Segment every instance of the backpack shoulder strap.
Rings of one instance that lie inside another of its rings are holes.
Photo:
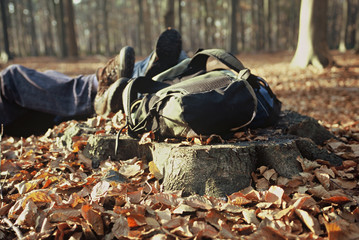
[[[212,57],[218,60],[225,65],[231,69],[235,70],[237,72],[242,71],[240,70],[245,69],[244,65],[233,55],[230,53],[222,49],[208,49],[204,50],[199,50],[193,57],[190,63],[190,67],[198,69],[206,69],[206,66],[208,58]]]
[[[170,85],[165,83],[154,81],[152,79],[145,77],[137,77],[139,78],[134,78],[129,81],[124,90],[122,94],[122,100],[124,112],[128,120],[129,125],[130,124],[134,124],[134,123],[131,117],[131,106],[133,102],[137,99],[139,95],[144,94],[150,94],[155,93],[160,90]]]

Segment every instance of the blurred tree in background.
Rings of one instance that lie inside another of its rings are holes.
[[[159,0],[25,0],[1,0],[1,20],[0,51],[11,53],[14,57],[45,55],[55,55],[60,57],[93,55],[98,54],[109,56],[117,53],[123,46],[128,45],[134,46],[138,56],[145,56],[151,51],[158,35],[167,27],[174,27],[182,33],[185,51],[195,51],[199,48],[223,48],[235,53],[247,52],[295,50],[298,42],[299,26],[299,19],[301,4],[300,0],[170,0],[163,1]],[[326,43],[330,49],[339,49],[343,51],[354,49],[359,49],[359,26],[357,18],[359,10],[359,0],[327,0],[327,8],[323,26],[327,31]],[[318,13],[323,9],[313,9]]]

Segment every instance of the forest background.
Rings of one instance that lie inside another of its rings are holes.
[[[108,56],[115,55],[124,45],[129,45],[135,48],[137,56],[146,56],[152,50],[158,35],[168,26],[174,27],[182,33],[184,50],[191,52],[195,51],[199,48],[223,48],[235,54],[245,52],[273,52],[287,50],[295,50],[298,40],[300,8],[301,0],[190,0],[168,0],[164,1],[154,0],[90,0],[1,0],[2,24],[0,28],[3,33],[0,37],[0,49],[5,52],[11,57],[42,56],[74,57],[98,54]],[[324,9],[319,8],[313,10],[318,13],[325,11],[327,35],[327,43],[329,48],[344,51],[348,49],[359,49],[359,2],[355,0],[328,0]]]

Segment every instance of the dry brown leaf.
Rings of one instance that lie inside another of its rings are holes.
[[[208,210],[213,208],[213,204],[206,198],[202,196],[197,195],[193,195],[191,196],[190,196],[185,199],[185,203],[190,206],[194,208],[198,208]]]
[[[273,227],[266,226],[264,227],[263,227],[258,231],[254,233],[252,239],[257,239],[274,240],[286,240],[287,238],[281,234],[278,230],[271,228]]]
[[[253,202],[251,201],[253,200],[248,199],[244,197],[236,197],[235,199],[231,200],[231,203],[235,205],[240,205],[238,206],[245,205]]]
[[[264,178],[268,180],[268,182],[271,178],[276,172],[274,169],[270,169],[268,170],[267,170],[262,174]]]
[[[180,205],[176,207],[173,211],[173,213],[178,214],[183,214],[185,212],[195,212],[196,210],[196,209],[186,204],[182,203]]]
[[[317,219],[315,218],[307,212],[303,210],[299,209],[296,209],[295,211],[298,216],[305,224],[314,234],[318,235],[322,234],[322,230],[320,229],[320,225]]]
[[[318,169],[314,171],[316,177],[323,186],[325,189],[329,189],[330,185],[330,178],[329,174],[328,174],[324,172],[319,169]]]
[[[308,172],[312,170],[321,166],[321,165],[314,161],[309,161],[308,159],[304,158],[302,158],[298,156],[297,159],[297,161],[299,161],[302,167],[303,171],[304,172]]]
[[[328,240],[332,240],[345,239],[345,234],[340,227],[340,226],[335,223],[329,223],[325,222],[325,226],[328,233]]]
[[[141,201],[143,192],[143,187],[141,187],[136,190],[137,191],[129,192],[127,194],[128,199],[129,197],[130,202],[134,204],[138,204]]]
[[[345,160],[344,162],[343,160],[343,164],[342,162],[344,168],[356,167],[358,164],[358,163],[352,160]]]
[[[28,200],[24,209],[16,220],[15,225],[19,225],[21,226],[23,225],[29,227],[34,227],[35,225],[36,218],[38,209],[34,202],[30,199],[31,200]]]
[[[246,222],[249,224],[253,223],[253,224],[257,225],[259,224],[259,220],[258,220],[256,215],[255,210],[251,209],[246,209],[242,211],[243,216]]]
[[[277,186],[271,186],[267,192],[266,191],[265,197],[265,201],[273,203],[279,205],[282,203],[282,199],[284,192],[284,191],[281,187]]]
[[[166,209],[162,211],[157,210],[156,213],[157,216],[160,223],[163,224],[171,220],[171,211],[168,209]]]
[[[119,169],[119,173],[129,178],[130,177],[136,176],[136,175],[141,173],[142,171],[141,166],[136,164],[125,164]]]
[[[195,220],[190,227],[191,232],[195,235],[200,239],[200,237],[214,238],[218,235],[218,231],[212,226],[203,221],[199,221]]]
[[[343,204],[351,201],[348,197],[344,196],[331,196],[333,197],[326,198],[322,200],[323,202],[332,203],[339,204]]]
[[[144,215],[136,214],[131,214],[131,215],[127,217],[128,226],[131,228],[133,228],[146,225],[147,223],[146,219]]]
[[[343,180],[339,178],[336,178],[331,180],[336,183],[336,184],[341,187],[339,188],[349,189],[353,189],[357,187],[358,186],[358,182],[357,180],[353,181],[349,181]]]
[[[49,216],[49,220],[52,222],[64,222],[72,218],[78,217],[81,215],[81,211],[78,209],[64,208],[66,209],[58,209],[53,211]]]
[[[101,236],[104,235],[104,226],[103,221],[101,215],[101,213],[93,208],[91,205],[83,205],[81,208],[81,213],[83,217],[89,224],[96,233]]]
[[[29,199],[30,199],[35,203],[48,203],[52,201],[52,199],[48,196],[48,192],[47,191],[39,190],[34,190],[25,195],[25,199],[22,204],[23,208]]]
[[[146,220],[147,225],[151,226],[152,228],[156,228],[160,227],[160,225],[156,219],[151,217],[147,217]]]
[[[253,232],[254,229],[252,225],[240,224],[235,224],[232,226],[232,230],[237,232],[241,235],[248,235]]]
[[[284,217],[285,216],[289,216],[293,211],[294,213],[295,207],[293,206],[294,205],[290,206],[287,208],[280,211],[274,214],[276,215],[272,216],[275,218],[273,219],[280,219]]]
[[[24,194],[29,192],[35,189],[37,189],[39,188],[39,184],[44,180],[40,179],[35,179],[37,180],[26,181],[22,181],[22,182],[15,185],[15,186],[20,194]]]
[[[218,235],[222,238],[227,239],[234,239],[237,237],[232,233],[231,229],[228,224],[224,221],[220,219],[219,222],[220,227],[219,231],[220,230]]]
[[[326,198],[330,197],[330,195],[328,191],[321,185],[317,185],[313,187],[308,189],[309,192],[315,196],[321,198]]]
[[[264,178],[260,178],[256,183],[256,189],[259,190],[267,190],[269,188],[269,184],[268,180]]]
[[[99,201],[100,199],[101,198],[106,196],[108,191],[110,187],[110,183],[107,181],[100,181],[102,182],[98,182],[93,188],[91,193],[91,197],[92,201]]]
[[[127,237],[129,234],[130,229],[129,228],[127,220],[124,216],[120,215],[119,215],[114,218],[114,224],[111,230],[111,231],[114,235],[116,238],[120,239],[123,237]]]

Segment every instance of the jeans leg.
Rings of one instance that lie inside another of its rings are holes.
[[[0,123],[5,125],[10,123],[25,114],[30,110],[41,112],[63,117],[75,117],[81,115],[90,115],[94,113],[93,102],[96,93],[93,89],[93,84],[95,80],[95,75],[80,76],[73,78],[55,71],[47,71],[43,73],[25,67],[20,65],[11,65],[0,73]]]

